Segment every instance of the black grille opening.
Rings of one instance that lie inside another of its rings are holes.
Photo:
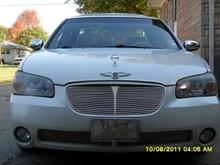
[[[140,145],[161,144],[165,144],[180,143],[187,142],[191,141],[192,137],[192,131],[190,130],[179,130],[177,131],[157,132],[140,132],[140,138],[138,142],[129,143],[125,143],[121,142],[117,144],[119,145]],[[111,143],[95,143],[91,142],[90,137],[91,132],[78,132],[68,131],[50,130],[42,129],[38,131],[38,136],[40,141],[45,141],[54,142],[65,143],[86,144],[94,144],[107,145],[111,145]]]

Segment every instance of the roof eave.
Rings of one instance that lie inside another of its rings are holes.
[[[157,8],[158,9],[162,8],[165,2],[165,0],[149,0],[149,5],[153,8]]]

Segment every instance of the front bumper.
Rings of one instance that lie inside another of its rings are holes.
[[[216,96],[210,97],[200,97],[180,99],[176,99],[174,95],[175,91],[175,87],[173,86],[165,87],[165,93],[163,102],[159,109],[153,113],[144,115],[124,115],[119,118],[138,118],[140,121],[140,134],[143,135],[141,143],[121,144],[116,145],[114,144],[91,143],[89,139],[91,127],[91,120],[99,118],[106,117],[106,116],[88,115],[77,113],[72,109],[67,100],[64,86],[55,86],[56,96],[53,98],[33,97],[12,95],[10,102],[11,117],[12,129],[14,130],[18,127],[22,127],[26,128],[31,132],[32,140],[27,143],[22,143],[16,140],[17,144],[22,147],[35,147],[57,149],[83,151],[129,152],[140,151],[144,151],[146,146],[150,145],[165,146],[206,146],[213,145],[218,135],[220,123],[220,117],[219,101]],[[216,134],[216,138],[208,144],[201,144],[199,141],[199,135],[205,128],[212,128]],[[114,116],[108,116],[109,117],[118,118]],[[52,135],[53,132],[55,137],[48,135]]]

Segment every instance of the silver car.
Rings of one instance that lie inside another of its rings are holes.
[[[219,133],[220,119],[219,103],[215,78],[207,63],[198,55],[191,52],[199,49],[199,42],[188,40],[181,44],[171,31],[162,21],[157,18],[146,17],[141,15],[125,14],[88,14],[66,19],[56,30],[45,45],[38,39],[33,40],[29,45],[36,51],[20,64],[13,81],[13,92],[10,102],[12,130],[17,144],[21,149],[36,148],[44,148],[68,150],[83,151],[125,152],[147,151],[149,146],[172,146],[180,150],[180,147],[199,147],[213,145]]]

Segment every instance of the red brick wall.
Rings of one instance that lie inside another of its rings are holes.
[[[173,17],[172,4],[172,0],[167,1],[167,0],[166,1],[164,5],[161,9],[160,12],[160,16],[163,21],[167,23],[168,26],[172,29],[173,29]]]
[[[177,0],[177,35],[181,41],[188,39],[193,39],[199,41],[201,46],[198,52],[208,63],[209,55],[209,0]],[[214,47],[214,72],[218,83],[218,87],[219,97],[220,95],[220,0],[213,0],[215,3],[215,10],[214,27],[215,25],[214,38],[215,42]],[[166,1],[160,12],[161,19],[164,20],[173,30],[173,26],[172,19],[173,19],[172,12],[172,1],[174,0],[166,0]]]
[[[182,42],[187,39],[191,39],[199,41],[200,43],[202,42],[201,31],[201,4],[201,0],[176,0],[177,4],[176,6],[177,8],[176,12],[177,30],[177,35],[178,37]],[[160,15],[161,19],[165,21],[171,28],[172,29],[174,29],[173,20],[173,0],[166,0],[165,3],[160,12]],[[202,53],[202,49],[201,48],[198,52],[198,53]]]

